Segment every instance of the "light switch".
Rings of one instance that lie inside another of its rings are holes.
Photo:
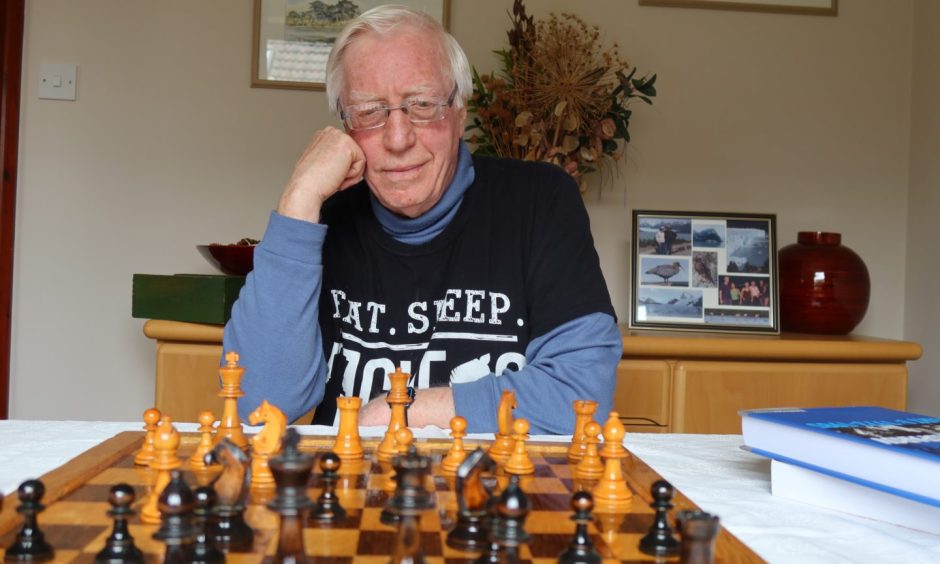
[[[77,73],[77,65],[73,64],[48,64],[44,63],[40,65],[40,74],[39,99],[76,100]]]

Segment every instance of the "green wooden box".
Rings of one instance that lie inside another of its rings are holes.
[[[133,274],[132,317],[137,318],[169,320],[200,323],[223,324],[229,319],[232,307],[245,281],[245,276],[183,274],[165,275]]]

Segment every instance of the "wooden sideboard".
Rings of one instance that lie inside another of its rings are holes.
[[[630,431],[685,433],[741,433],[739,410],[745,409],[794,406],[803,407],[851,405],[874,405],[904,410],[907,403],[907,361],[919,359],[923,351],[917,343],[853,336],[829,336],[786,334],[777,336],[674,332],[630,331],[623,329],[624,353],[618,368],[618,381],[614,404]]]
[[[877,405],[905,410],[907,399],[907,361],[918,359],[923,351],[917,343],[851,336],[841,337],[799,335],[778,336],[672,332],[633,332],[623,329],[624,354],[618,368],[618,383],[613,404],[631,432],[715,433],[740,433],[739,409],[787,406]],[[155,407],[178,421],[197,421],[199,412],[211,408],[218,417],[223,402],[218,396],[218,373],[223,326],[149,319],[144,326],[144,335],[157,341]]]

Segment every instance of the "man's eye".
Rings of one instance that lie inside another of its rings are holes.
[[[382,109],[381,107],[371,107],[369,108],[365,108],[357,110],[358,117],[363,118],[368,118],[373,117],[381,113]]]
[[[414,108],[421,110],[422,109],[427,109],[432,108],[436,105],[433,100],[415,99],[410,101],[409,105]]]

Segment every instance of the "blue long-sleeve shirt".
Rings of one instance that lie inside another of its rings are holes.
[[[328,227],[285,217],[272,212],[266,234],[255,252],[255,267],[233,309],[232,318],[225,330],[224,349],[240,351],[247,375],[242,385],[246,395],[238,404],[243,415],[249,413],[264,398],[279,406],[292,421],[316,406],[323,396],[327,368],[318,321],[318,308],[323,272],[321,254]],[[503,389],[510,389],[527,400],[519,402],[515,415],[529,420],[531,433],[570,434],[573,424],[572,400],[593,399],[599,402],[597,417],[602,420],[611,409],[616,367],[622,352],[622,341],[613,316],[603,313],[590,313],[562,324],[530,341],[525,351],[525,367],[489,375],[472,382],[451,385],[457,413],[467,418],[470,433],[495,430],[497,405]],[[473,168],[467,151],[463,147],[454,180],[438,204],[419,218],[409,219],[393,215],[372,199],[373,212],[384,229],[397,240],[410,245],[423,244],[438,235],[453,217],[473,179]]]

